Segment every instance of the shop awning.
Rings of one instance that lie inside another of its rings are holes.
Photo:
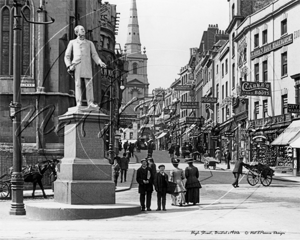
[[[191,126],[187,128],[184,134],[186,134],[193,130],[196,126],[196,124],[192,124]]]
[[[155,138],[159,139],[163,137],[167,134],[167,132],[163,132],[157,137]]]
[[[300,120],[296,120],[298,121],[293,121],[276,139],[270,144],[272,145],[289,145],[293,140],[299,136],[300,128]]]

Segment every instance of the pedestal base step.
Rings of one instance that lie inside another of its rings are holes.
[[[69,220],[92,219],[99,219],[116,217],[139,214],[141,210],[140,206],[136,205],[128,204],[113,204],[91,205],[74,205],[66,204],[55,202],[38,202],[30,203],[26,204],[26,214],[28,218],[38,220]]]

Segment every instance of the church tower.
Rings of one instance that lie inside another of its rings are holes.
[[[137,11],[136,0],[132,0],[131,3],[129,22],[128,26],[127,41],[125,45],[126,49],[126,53],[128,64],[128,72],[126,88],[123,93],[123,103],[128,103],[133,97],[137,97],[141,98],[147,96],[148,94],[149,85],[147,75],[147,60],[146,49],[144,48],[142,53],[140,38],[140,33],[139,28]],[[136,102],[129,107],[132,111],[135,105],[136,106],[138,102]],[[131,111],[133,115],[135,113]]]

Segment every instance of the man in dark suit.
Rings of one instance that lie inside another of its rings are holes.
[[[235,166],[233,170],[233,172],[235,179],[234,183],[232,185],[234,188],[239,187],[238,183],[239,177],[242,173],[243,166],[248,164],[243,163],[243,158],[242,156],[236,161]]]
[[[166,196],[168,184],[168,175],[164,172],[165,168],[165,165],[161,165],[157,168],[159,168],[159,172],[156,174],[154,183],[155,187],[155,189],[157,192],[157,206],[158,206],[156,211],[160,211],[162,207],[163,212],[164,211],[166,211]]]
[[[147,211],[151,211],[151,198],[153,190],[153,185],[152,187],[153,181],[153,177],[152,175],[151,170],[148,166],[147,168],[147,163],[146,159],[142,159],[141,162],[142,166],[137,170],[136,182],[137,181],[139,185],[139,189],[138,189],[140,196],[141,211],[145,211],[145,208],[147,208]],[[145,204],[145,197],[146,199],[146,207]],[[146,197],[147,195],[147,199]]]

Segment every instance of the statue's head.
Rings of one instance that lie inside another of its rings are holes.
[[[80,37],[80,36],[84,36],[85,34],[85,30],[83,26],[79,25],[75,27],[74,30],[75,34]]]

